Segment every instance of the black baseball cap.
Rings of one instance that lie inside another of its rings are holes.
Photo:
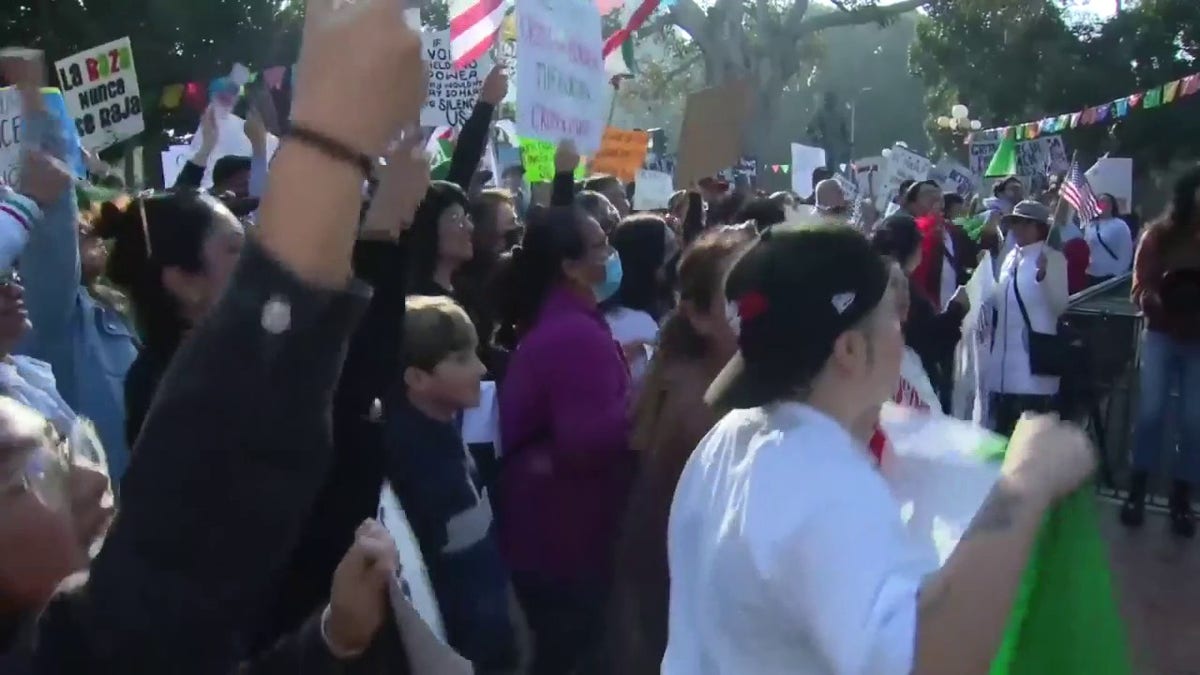
[[[704,400],[718,410],[758,407],[789,396],[819,373],[832,353],[837,338],[870,314],[882,299],[889,283],[889,268],[861,233],[839,224],[808,224],[800,225],[777,225],[764,232],[759,241],[736,262],[726,281],[726,297],[737,304],[740,324],[738,351],[708,388]]]

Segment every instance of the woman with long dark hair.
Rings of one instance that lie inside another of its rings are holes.
[[[632,444],[639,457],[640,471],[630,496],[619,547],[608,632],[611,672],[632,675],[659,673],[666,644],[669,582],[666,543],[668,515],[677,480],[694,448],[716,421],[716,414],[702,401],[704,391],[737,350],[737,315],[724,296],[724,278],[735,260],[756,239],[753,227],[730,227],[706,232],[684,251],[679,264],[679,305],[663,321],[657,348],[637,399]]]
[[[600,627],[615,542],[635,459],[629,447],[630,380],[628,368],[598,305],[613,295],[619,287],[621,263],[596,220],[577,207],[532,209],[521,245],[515,249],[499,284],[504,297],[500,307],[503,323],[513,327],[517,340],[499,396],[501,445],[504,453],[499,482],[498,518],[501,547],[535,639],[534,675],[569,673],[591,649]]]
[[[1132,297],[1145,315],[1146,327],[1140,348],[1138,409],[1134,428],[1133,473],[1128,497],[1122,509],[1121,518],[1126,525],[1135,526],[1142,524],[1149,477],[1156,468],[1167,436],[1167,410],[1173,388],[1178,390],[1179,451],[1170,498],[1171,527],[1178,536],[1194,537],[1195,520],[1191,505],[1191,493],[1200,478],[1200,166],[1195,166],[1179,178],[1175,185],[1173,201],[1167,214],[1147,228],[1138,245],[1134,265]]]
[[[1084,238],[1088,245],[1090,254],[1087,272],[1088,286],[1097,284],[1129,271],[1133,262],[1134,244],[1131,229],[1121,215],[1116,197],[1108,193],[1100,195],[1097,201],[1100,211],[1099,216],[1084,227]]]
[[[614,338],[622,345],[635,383],[644,375],[650,353],[646,348],[655,344],[658,333],[658,323],[668,310],[673,299],[668,268],[678,249],[677,238],[661,216],[649,214],[640,214],[624,218],[611,235],[610,241],[621,260],[622,278],[616,293],[601,305]]]

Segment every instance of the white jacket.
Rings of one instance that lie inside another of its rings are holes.
[[[1069,296],[1065,256],[1040,242],[1011,250],[1002,263],[996,288],[984,311],[995,310],[997,319],[984,373],[986,387],[990,392],[1019,394],[1052,395],[1058,393],[1059,377],[1034,376],[1030,371],[1027,330],[1013,287],[1014,281],[1018,283],[1032,329],[1039,333],[1056,334],[1059,317],[1066,311]],[[1044,250],[1047,259],[1046,273],[1042,281],[1037,281],[1037,260]]]

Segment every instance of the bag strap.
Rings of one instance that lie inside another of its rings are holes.
[[[1101,236],[1101,228],[1097,221],[1092,223],[1095,230],[1096,237],[1098,242],[1104,249],[1114,260],[1118,260],[1118,257],[1104,241]]]
[[[1034,332],[1024,303],[1019,290],[1019,270],[1021,261],[1019,259],[1014,267],[1014,271],[1012,277],[1012,284],[1014,293],[1027,330],[1031,334]]]

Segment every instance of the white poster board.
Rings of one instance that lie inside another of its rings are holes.
[[[401,587],[415,609],[439,640],[446,642],[446,634],[441,613],[420,547],[402,506],[389,484],[386,480],[381,489],[377,519],[387,530],[396,545],[400,563],[397,573]]]
[[[520,57],[517,61],[517,131],[520,136],[556,143],[564,139],[572,140],[581,154],[592,155],[599,149],[607,115],[607,84],[602,55],[602,37],[599,11],[593,0],[518,0],[517,11]]]
[[[900,184],[906,180],[919,181],[927,180],[933,165],[929,159],[903,146],[897,145],[892,148],[887,160],[876,201],[877,208],[882,212],[886,210],[887,206],[898,194]]]
[[[15,87],[0,88],[0,185],[16,185],[18,179],[23,121],[21,96]]]
[[[1103,194],[1111,194],[1118,200],[1120,212],[1127,213],[1132,205],[1133,179],[1133,162],[1132,158],[1102,157],[1085,174],[1094,192],[1098,197]]]
[[[803,199],[810,197],[814,191],[812,176],[814,170],[826,167],[826,154],[824,148],[818,148],[792,142],[791,147],[792,166],[791,171],[792,189]]]
[[[233,114],[218,114],[218,141],[209,159],[201,185],[205,190],[212,187],[212,171],[217,161],[222,157],[231,155],[251,157],[252,150],[250,142],[244,131],[245,120]],[[192,141],[188,157],[193,156],[203,142],[203,129],[197,129]],[[267,157],[272,157],[278,147],[279,139],[268,132],[267,139]],[[164,185],[169,188],[174,184],[172,180]]]
[[[76,54],[56,62],[55,66],[68,113],[74,119],[82,145],[91,152],[97,152],[141,133],[145,128],[139,87],[130,40],[126,37]]]
[[[1069,160],[1062,137],[1057,135],[1017,142],[1017,175],[1025,177],[1036,175],[1044,175],[1066,171],[1069,167]],[[1000,139],[983,141],[973,141],[970,145],[970,171],[977,176],[983,176],[1000,145]]]
[[[634,211],[648,211],[664,209],[668,208],[669,201],[674,192],[673,177],[669,174],[664,172],[648,170],[640,170],[636,173],[633,206]]]
[[[943,157],[933,168],[930,173],[930,179],[936,181],[944,192],[954,192],[966,199],[970,198],[979,189],[980,185],[978,178],[969,169],[958,162],[948,157]]]
[[[491,68],[492,62],[489,55],[485,55],[459,69],[454,68],[450,50],[449,30],[422,33],[423,57],[427,65],[429,78],[427,98],[421,113],[421,125],[435,127],[449,126],[458,129],[469,118],[481,91],[484,79]]]
[[[161,152],[163,183],[164,188],[169,188],[174,185],[185,164],[194,152],[190,145],[179,144],[170,146]]]

